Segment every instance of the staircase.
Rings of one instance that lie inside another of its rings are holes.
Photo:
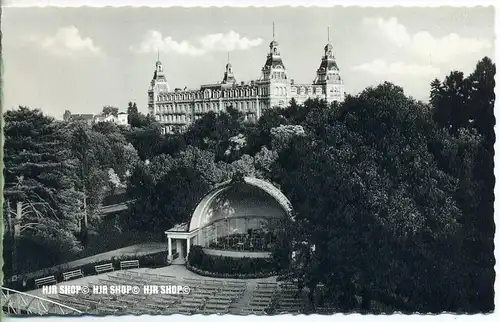
[[[2,291],[1,296],[1,302],[2,310],[8,315],[78,315],[84,313],[76,309],[60,303],[44,298],[3,287],[1,287]]]
[[[243,295],[238,301],[231,303],[231,304],[229,308],[229,314],[238,315],[240,315],[243,309],[248,306],[249,301],[256,288],[257,287],[255,283],[247,283],[247,287]]]

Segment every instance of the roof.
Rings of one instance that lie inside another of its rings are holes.
[[[187,232],[188,230],[188,223],[180,223],[171,228],[172,229],[167,230],[167,232]]]
[[[319,68],[321,70],[339,70],[339,69],[336,62],[334,58],[325,58],[325,56],[322,60],[322,61]]]
[[[84,119],[89,120],[94,118],[94,115],[92,114],[73,114],[72,113],[71,118],[75,120],[80,119]]]
[[[199,203],[193,213],[189,227],[189,232],[200,228],[203,220],[205,209],[218,195],[233,185],[236,182],[233,180],[229,180],[213,188]],[[276,187],[272,184],[263,180],[253,177],[244,177],[243,182],[249,185],[259,188],[268,194],[276,200],[291,219],[293,220],[293,209],[291,203],[283,193]]]
[[[285,67],[281,58],[276,56],[268,55],[266,62],[264,66],[264,69],[269,68],[274,68],[278,66],[281,66],[284,70],[285,68]]]

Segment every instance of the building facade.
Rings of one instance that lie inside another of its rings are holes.
[[[128,126],[128,113],[123,112],[119,112],[116,116],[111,114],[109,115],[96,115],[94,119],[94,123],[107,122],[114,123],[118,125],[124,126]]]
[[[316,72],[316,77],[311,84],[297,84],[289,77],[281,56],[278,42],[273,39],[269,46],[269,51],[259,79],[245,83],[236,81],[231,64],[227,63],[222,81],[215,84],[202,85],[199,89],[191,90],[186,88],[170,90],[161,61],[156,62],[154,74],[148,92],[148,106],[149,114],[154,116],[163,126],[164,133],[171,133],[176,129],[183,129],[210,111],[218,113],[231,107],[245,114],[245,118],[250,121],[256,121],[265,109],[276,107],[286,107],[293,97],[300,104],[310,98],[324,99],[328,102],[343,101],[345,96],[343,82],[333,52],[333,47],[329,42],[324,48],[324,53],[319,67]]]
[[[81,121],[85,122],[90,125],[102,122],[108,122],[123,126],[128,126],[128,113],[124,112],[119,112],[116,116],[111,114],[109,115],[105,115],[101,114],[97,115],[89,114],[72,114],[68,111],[66,111],[63,116],[63,121],[74,121],[72,122]]]

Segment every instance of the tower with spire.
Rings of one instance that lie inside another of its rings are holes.
[[[279,44],[276,40],[275,29],[275,25],[273,21],[273,38],[269,46],[269,52],[265,63],[262,69],[262,75],[260,81],[260,83],[268,86],[264,86],[264,96],[268,96],[268,107],[277,106],[284,106],[288,104],[288,96],[290,92],[290,82],[288,78],[286,68],[281,57]]]
[[[169,86],[163,70],[163,65],[160,60],[159,49],[157,52],[157,60],[155,64],[155,68],[152,80],[151,81],[150,86],[148,90],[148,109],[150,114],[153,115],[157,114],[157,96],[161,93],[169,92]]]
[[[313,83],[317,85],[322,85],[325,94],[325,98],[328,102],[335,101],[343,101],[344,97],[344,87],[343,80],[340,75],[338,66],[335,57],[333,53],[333,46],[330,42],[330,31],[328,26],[328,40],[326,45],[324,48],[324,54],[321,60],[320,66],[317,70],[316,77]]]
[[[226,65],[223,79],[221,83],[224,84],[236,84],[236,80],[233,73],[232,66],[230,62],[229,52],[228,51],[227,58],[227,63]]]

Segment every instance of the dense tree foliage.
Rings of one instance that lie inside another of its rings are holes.
[[[434,80],[431,84],[429,105],[406,97],[401,87],[386,83],[366,89],[356,96],[348,96],[344,102],[331,104],[318,100],[309,100],[302,104],[291,101],[288,108],[265,109],[257,123],[244,122],[245,115],[231,108],[221,113],[208,113],[183,132],[163,136],[159,124],[152,118],[139,113],[134,102],[128,108],[130,126],[122,128],[112,124],[100,123],[90,127],[84,124],[58,122],[25,108],[7,113],[6,180],[14,187],[22,176],[26,186],[32,187],[31,179],[63,200],[52,208],[67,204],[80,207],[82,197],[90,212],[98,207],[104,194],[119,186],[126,186],[128,198],[134,201],[125,216],[127,227],[136,231],[161,233],[176,224],[188,221],[193,210],[204,195],[217,185],[236,176],[253,176],[270,181],[281,189],[294,205],[294,221],[284,222],[273,250],[274,265],[281,271],[283,279],[291,279],[308,293],[311,306],[330,305],[341,311],[370,310],[375,303],[395,310],[429,312],[451,311],[486,312],[493,310],[494,255],[494,231],[493,208],[494,81],[495,65],[485,57],[468,77],[456,70],[443,80]],[[75,233],[76,222],[68,208],[63,208],[66,213],[58,227],[66,233],[53,239],[60,241],[71,232],[72,244],[81,248]],[[34,160],[42,160],[47,164],[33,169]],[[40,150],[54,159],[43,159]],[[76,195],[60,193],[68,188]],[[322,289],[322,299],[317,299],[318,289]]]
[[[4,222],[8,223],[8,233],[4,239],[6,248],[12,250],[12,258],[5,256],[13,271],[17,272],[19,261],[17,257],[17,246],[35,244],[49,251],[55,259],[59,258],[56,254],[76,253],[82,249],[77,237],[78,229],[78,213],[81,205],[82,193],[76,190],[77,180],[76,171],[78,162],[72,157],[69,144],[65,139],[66,125],[44,115],[38,110],[31,110],[21,106],[18,110],[5,112],[4,178],[5,182],[4,191]],[[24,265],[19,267],[20,272],[29,268]],[[22,259],[28,264],[32,258]]]
[[[5,130],[5,191],[4,220],[11,224],[5,242],[15,258],[18,246],[29,253],[20,270],[32,270],[51,263],[63,261],[78,256],[86,244],[88,229],[93,230],[99,225],[98,209],[104,197],[111,192],[117,180],[124,185],[139,159],[135,149],[115,125],[106,123],[98,124],[91,128],[88,124],[81,122],[62,122],[46,116],[40,111],[21,107],[18,109],[6,112],[4,116],[6,125]],[[17,260],[8,258],[9,267],[16,271]]]
[[[112,115],[116,117],[117,115],[118,117],[119,109],[119,108],[111,106],[104,106],[102,110],[102,115],[104,116],[108,116]]]
[[[494,79],[496,68],[491,59],[485,57],[478,63],[474,72],[465,78],[462,73],[454,72],[447,76],[443,82],[436,80],[432,83],[431,100],[434,110],[434,118],[438,124],[450,131],[455,137],[464,139],[459,146],[454,147],[459,155],[453,159],[443,154],[446,141],[436,147],[437,154],[441,154],[443,167],[460,178],[460,187],[458,194],[460,205],[464,212],[462,223],[464,230],[462,251],[464,256],[463,261],[467,266],[470,283],[469,288],[476,290],[476,296],[470,298],[471,306],[484,309],[493,307],[493,296],[494,292],[491,280],[494,275],[493,267],[495,262],[493,253],[494,245],[493,239],[495,228],[493,215],[494,189],[495,179],[493,173],[493,163],[495,135],[494,131],[495,119],[493,110],[495,97],[494,91],[495,83]],[[464,133],[479,133],[477,140],[469,137]],[[447,118],[442,117],[447,114]],[[474,144],[470,144],[472,139]]]

